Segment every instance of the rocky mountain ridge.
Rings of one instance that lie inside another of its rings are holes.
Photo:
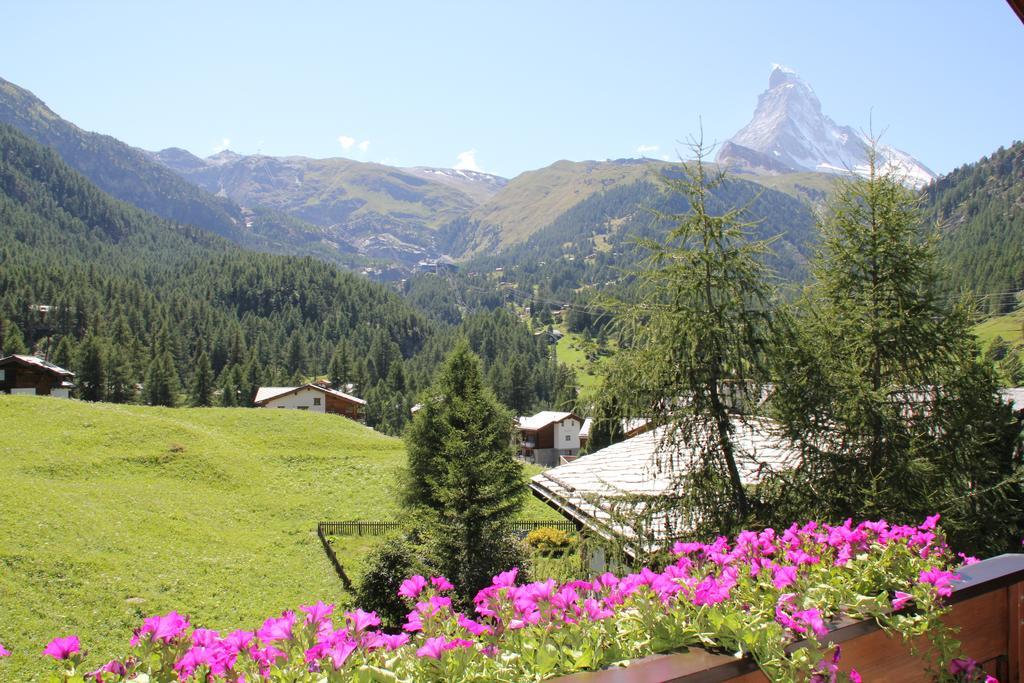
[[[759,95],[756,109],[750,122],[720,147],[717,161],[734,170],[744,172],[779,174],[809,171],[841,174],[850,172],[864,174],[868,164],[867,150],[870,140],[868,135],[849,126],[839,125],[823,113],[820,101],[811,87],[789,68],[777,64],[770,74],[768,89]],[[918,187],[928,184],[937,177],[929,168],[906,152],[881,144],[878,148],[880,167],[905,175],[907,184]]]

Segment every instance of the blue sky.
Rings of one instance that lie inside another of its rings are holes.
[[[244,154],[340,156],[399,165],[470,166],[509,177],[560,160],[675,155],[681,140],[703,128],[707,140],[725,140],[748,121],[774,62],[794,68],[816,90],[826,113],[839,123],[885,130],[884,141],[914,155],[937,172],[946,172],[1024,136],[1024,27],[1003,0],[752,2],[459,2],[129,2],[6,1],[2,7],[6,29],[0,45],[0,76],[34,92],[59,114],[81,126],[150,150],[178,145],[204,157],[225,146]]]

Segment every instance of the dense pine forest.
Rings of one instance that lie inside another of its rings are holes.
[[[948,274],[950,289],[955,292],[966,288],[979,296],[980,308],[988,313],[1006,313],[1017,306],[1016,292],[1024,287],[1024,160],[1024,142],[1016,142],[1008,148],[1002,148],[975,163],[962,166],[928,186],[925,191],[925,204],[929,219],[938,224],[940,232],[939,252]]]
[[[82,395],[97,400],[173,403],[186,394],[197,404],[247,405],[258,385],[287,385],[326,375],[369,400],[367,423],[393,433],[402,429],[418,391],[427,385],[436,364],[457,335],[466,333],[484,358],[501,397],[509,405],[525,411],[553,400],[558,374],[544,348],[516,318],[503,311],[483,311],[467,319],[432,320],[390,289],[316,259],[250,253],[200,229],[162,219],[111,198],[67,166],[53,151],[36,144],[9,127],[0,127],[0,236],[0,344],[5,353],[33,351],[77,372]],[[506,373],[516,374],[514,391]]]

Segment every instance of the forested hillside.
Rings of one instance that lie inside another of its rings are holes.
[[[940,228],[939,254],[948,274],[950,290],[968,289],[979,295],[983,310],[992,313],[1006,313],[1017,305],[1015,293],[1024,287],[1024,142],[1017,142],[1008,148],[1002,148],[977,162],[960,167],[928,186],[924,192],[929,219],[938,223]]]
[[[160,397],[189,390],[206,356],[223,405],[246,405],[257,385],[283,385],[328,373],[369,400],[368,423],[393,432],[402,428],[418,391],[429,383],[435,366],[456,335],[465,330],[489,366],[503,401],[521,410],[548,403],[555,391],[556,369],[550,366],[545,346],[535,341],[524,324],[503,311],[482,311],[464,324],[464,330],[433,320],[411,307],[396,292],[319,260],[247,252],[210,233],[160,219],[109,197],[63,163],[57,154],[0,125],[0,328],[0,346],[5,353],[32,350],[78,372],[80,387],[96,399],[165,403],[155,392],[158,385],[169,388]],[[513,369],[522,366],[515,393],[497,367]],[[44,315],[38,306],[51,307]]]
[[[678,195],[667,193],[657,182],[641,181],[597,193],[557,217],[550,226],[536,233],[525,242],[492,256],[479,257],[466,264],[466,271],[492,272],[499,267],[508,294],[537,314],[541,308],[555,310],[571,303],[574,325],[577,329],[591,325],[577,316],[593,292],[619,282],[649,254],[636,240],[647,238],[661,241],[672,225],[657,215],[684,213],[689,209],[686,200]],[[797,282],[805,278],[807,260],[815,240],[814,217],[808,205],[793,197],[743,180],[730,180],[715,191],[708,209],[719,214],[735,207],[747,206],[746,218],[755,224],[754,233],[758,239],[775,238],[767,262],[783,282]]]
[[[255,207],[244,210],[229,199],[216,196],[183,179],[141,150],[132,147],[113,137],[86,131],[61,118],[30,92],[0,78],[0,124],[9,124],[31,139],[55,150],[67,164],[86,177],[101,190],[119,199],[171,221],[190,224],[223,236],[240,245],[266,252],[317,256],[324,259],[349,265],[363,264],[364,260],[353,255],[351,247],[334,239],[323,229],[263,207]]]

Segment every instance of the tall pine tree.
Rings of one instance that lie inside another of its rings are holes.
[[[405,506],[426,519],[426,533],[434,570],[443,572],[452,582],[466,603],[499,572],[509,568],[508,524],[521,508],[526,491],[521,465],[514,457],[512,446],[513,417],[499,404],[482,379],[479,359],[470,351],[467,341],[461,340],[447,357],[433,384],[423,398],[423,406],[407,430],[408,472],[403,498]]]

